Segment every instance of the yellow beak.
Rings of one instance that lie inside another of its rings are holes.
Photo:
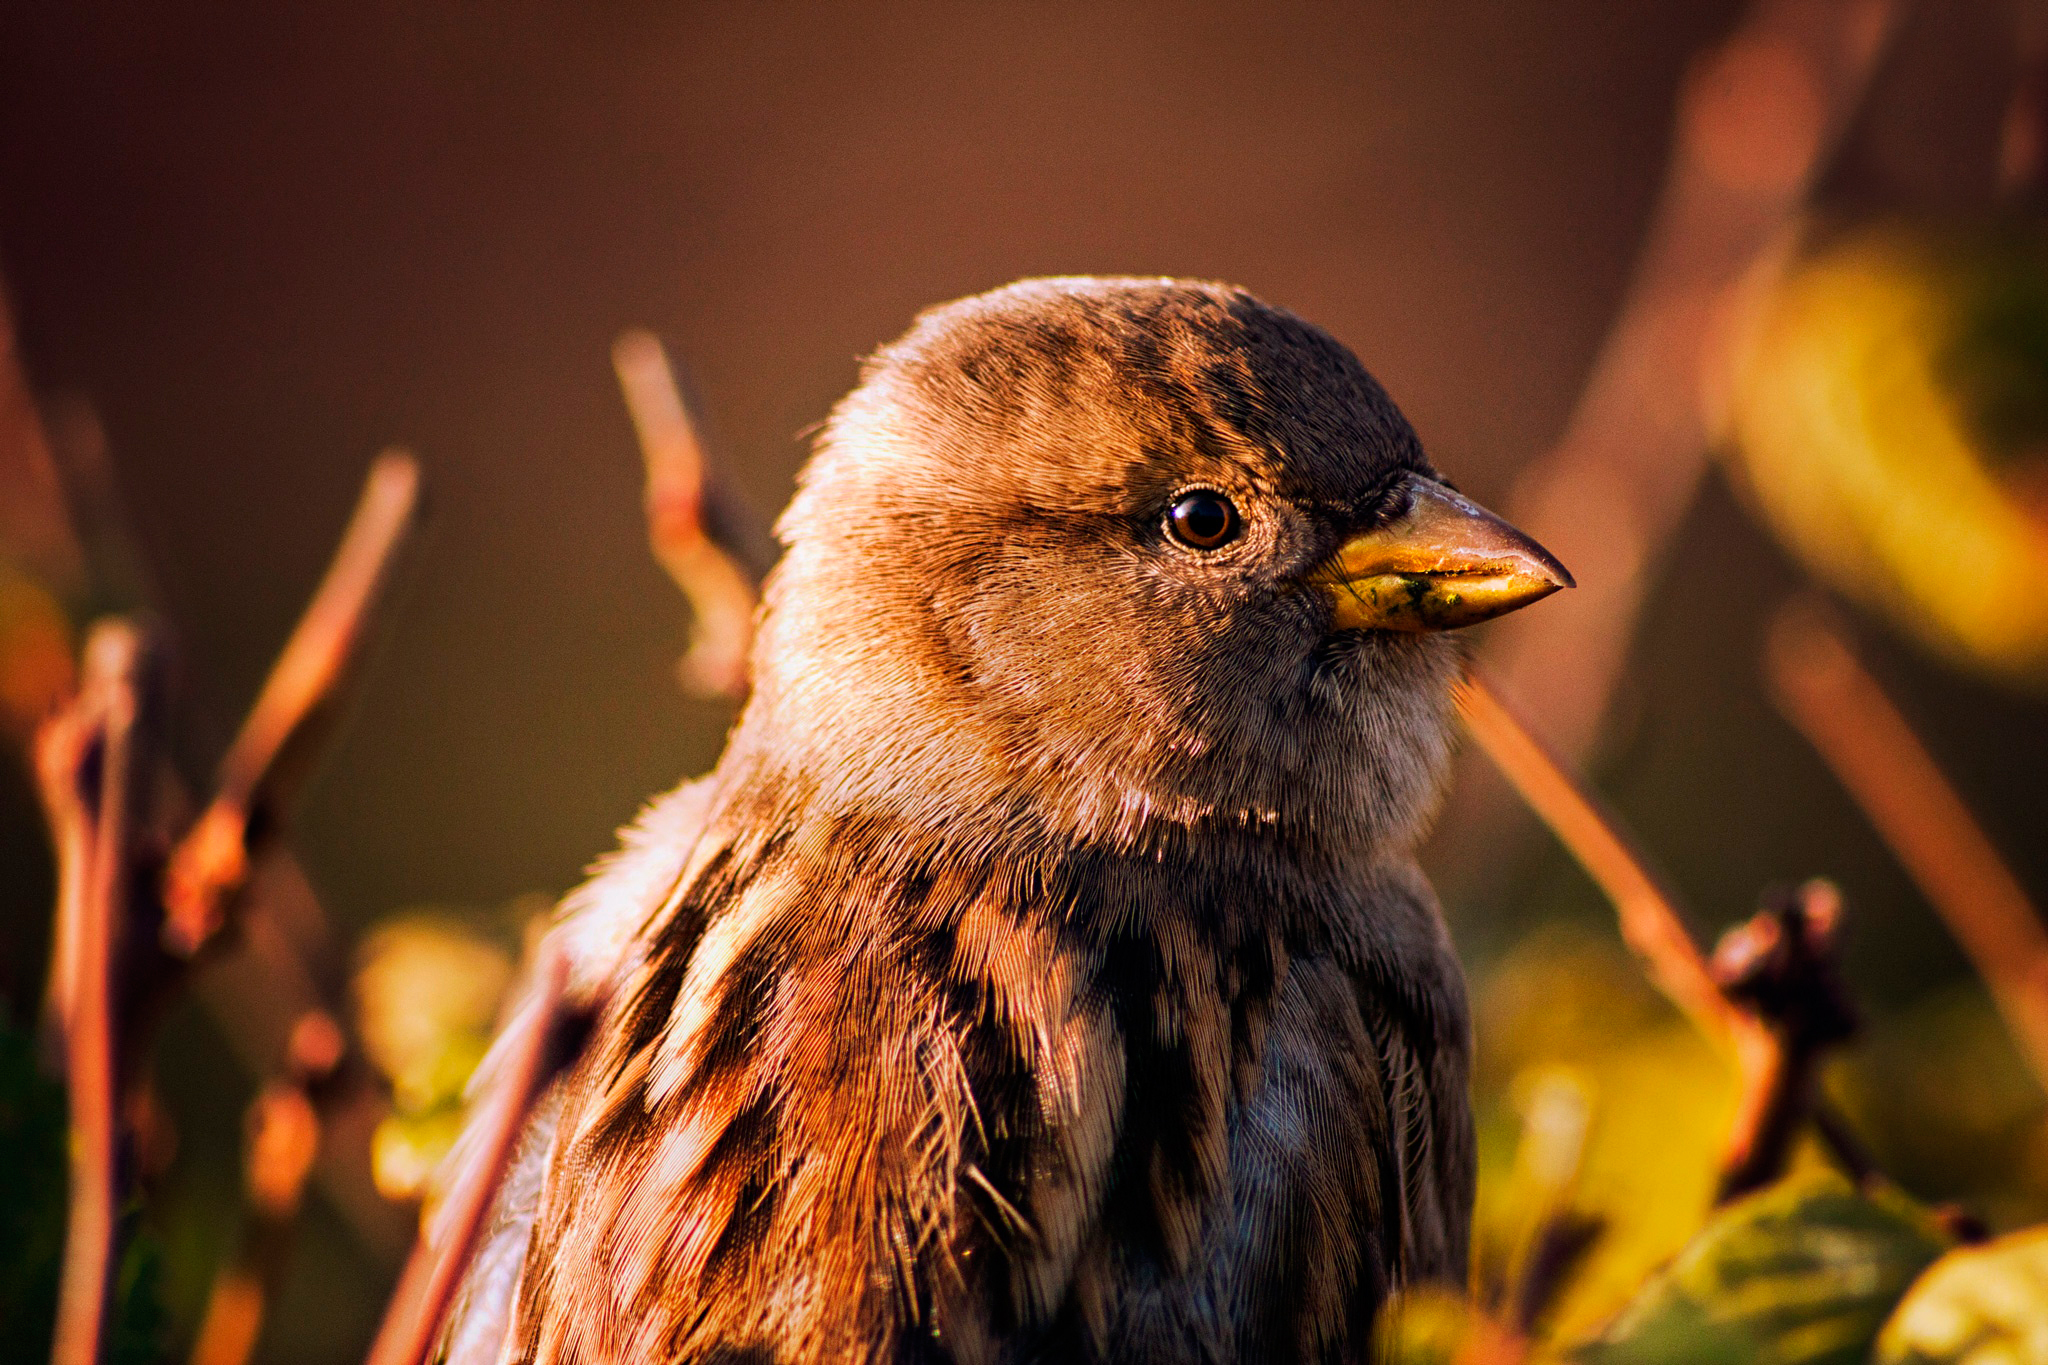
[[[1419,632],[1459,628],[1498,616],[1575,585],[1571,575],[1546,549],[1508,523],[1435,480],[1412,473],[1404,481],[1409,509],[1395,520],[1349,540],[1312,577],[1330,594],[1336,627]]]

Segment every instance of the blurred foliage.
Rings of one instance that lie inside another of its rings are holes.
[[[2048,1228],[2037,1228],[1981,1246],[1959,1249],[1942,1258],[1910,1290],[1879,1338],[1875,1360],[1886,1365],[2048,1365]]]
[[[1929,1199],[1958,1201],[2000,1228],[2048,1220],[2048,1099],[2021,1060],[1994,1008],[1979,985],[1969,983],[1942,989],[1902,1009],[1873,1017],[1861,1042],[1847,1051],[1831,1070],[1830,1087],[1883,1168],[1906,1187]]]
[[[1425,1288],[1407,1295],[1381,1326],[1387,1358],[1409,1364],[1567,1359],[1613,1365],[1641,1362],[1860,1361],[1914,1278],[1948,1241],[1928,1211],[1891,1187],[1859,1193],[1809,1146],[1778,1185],[1717,1211],[1712,1192],[1736,1097],[1733,1070],[1656,994],[1620,943],[1595,931],[1552,927],[1530,935],[1476,980],[1481,1171],[1472,1298]],[[1829,1089],[1902,1186],[1936,1198],[1959,1198],[2004,1226],[2048,1217],[2048,1099],[2024,1068],[1980,988],[1947,988],[1878,1021],[1832,1070]],[[1986,1349],[2001,1321],[2032,1322],[2012,1301],[2048,1258],[1982,1264],[1959,1252],[1942,1262],[1978,1268],[1914,1292],[1916,1327],[1894,1326],[1898,1362],[1962,1361],[1940,1344]],[[1534,1244],[1562,1219],[1597,1220],[1602,1233],[1551,1290],[1526,1342],[1502,1323],[1516,1311]]]
[[[61,1266],[67,1208],[66,1107],[63,1088],[41,1070],[32,1036],[13,1025],[5,1001],[0,999],[0,1365],[39,1365],[48,1359]],[[166,1316],[160,1302],[161,1252],[153,1235],[137,1225],[141,1211],[131,1208],[125,1215],[132,1229],[118,1272],[108,1355],[111,1365],[152,1365],[170,1358],[165,1343]]]
[[[1887,614],[1953,660],[2038,688],[2048,677],[2048,426],[2048,236],[2033,223],[1947,231],[1896,223],[1842,232],[1794,263],[1758,311],[1734,361],[1727,452],[1773,529],[1817,575],[1850,597]]]
[[[1552,928],[1534,935],[1508,954],[1481,982],[1477,1000],[1479,1053],[1475,1079],[1482,1173],[1474,1236],[1481,1283],[1503,1283],[1531,1222],[1563,1194],[1530,1179],[1519,1136],[1532,1091],[1568,1074],[1583,1092],[1589,1122],[1573,1181],[1577,1206],[1605,1220],[1607,1228],[1553,1309],[1555,1334],[1567,1338],[1591,1333],[1620,1309],[1651,1270],[1673,1256],[1693,1233],[1712,1201],[1718,1157],[1734,1111],[1733,1071],[1647,983],[1620,943],[1584,932]]]
[[[1506,1337],[1485,1314],[1477,1311],[1465,1296],[1427,1284],[1403,1292],[1389,1304],[1376,1323],[1374,1359],[1390,1365],[1461,1365],[1494,1357]]]
[[[1914,1277],[1945,1250],[1947,1240],[1925,1211],[1895,1192],[1861,1193],[1835,1172],[1813,1172],[1788,1178],[1720,1210],[1668,1268],[1655,1275],[1600,1341],[1578,1354],[1589,1365],[1847,1365],[1864,1360],[1881,1325]]]
[[[365,1056],[390,1085],[394,1107],[372,1135],[372,1169],[379,1191],[392,1200],[422,1199],[462,1127],[464,1089],[487,1050],[514,972],[516,933],[546,909],[545,897],[521,897],[495,919],[438,909],[408,911],[387,919],[365,936],[358,950],[352,989]]]

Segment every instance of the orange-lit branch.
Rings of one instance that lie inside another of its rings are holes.
[[[86,646],[81,692],[67,712],[47,723],[37,737],[38,778],[60,842],[60,965],[69,977],[59,987],[70,1134],[69,1210],[52,1355],[53,1365],[95,1365],[103,1354],[116,1243],[120,1079],[119,952],[130,918],[129,894],[136,844],[155,775],[156,737],[148,731],[161,717],[145,691],[156,675],[150,644],[138,629],[118,620],[97,626]]]
[[[322,1009],[303,1015],[291,1032],[287,1077],[267,1084],[249,1107],[245,1186],[254,1213],[236,1257],[216,1278],[191,1356],[192,1365],[244,1365],[253,1352],[269,1303],[279,1287],[306,1183],[321,1145],[323,1124],[317,1102],[343,1060],[346,1043],[339,1024]]]
[[[1460,710],[1475,740],[1525,801],[1550,828],[1615,906],[1623,937],[1665,995],[1708,1037],[1732,1044],[1752,1025],[1724,996],[1673,903],[1599,802],[1553,753],[1536,738],[1487,684],[1475,675],[1467,678],[1457,693]]]
[[[1695,61],[1679,93],[1674,142],[1662,192],[1633,280],[1559,443],[1521,472],[1506,511],[1572,568],[1579,589],[1538,611],[1505,620],[1483,649],[1490,668],[1566,755],[1585,754],[1605,711],[1663,547],[1693,501],[1709,448],[1710,402],[1703,403],[1702,368],[1746,282],[1768,275],[1857,108],[1904,9],[1905,0],[1753,0],[1727,40]]]
[[[366,485],[330,569],[267,679],[259,697],[221,766],[218,794],[176,848],[165,873],[165,946],[181,957],[193,957],[221,928],[230,903],[247,880],[254,838],[271,827],[308,750],[318,738],[389,579],[396,555],[414,521],[418,503],[419,471],[411,455],[390,450],[373,463]]]
[[[1792,1138],[1808,1118],[1820,1116],[1820,1132],[1853,1171],[1868,1173],[1867,1160],[1846,1137],[1840,1119],[1822,1112],[1813,1082],[1822,1050],[1843,1038],[1851,1025],[1831,971],[1839,907],[1825,883],[1812,883],[1782,906],[1770,907],[1729,934],[1711,965],[1690,936],[1673,901],[1585,785],[1531,733],[1485,682],[1470,675],[1457,693],[1460,710],[1479,746],[1612,901],[1623,936],[1661,991],[1706,1035],[1732,1052],[1739,1078],[1738,1106],[1722,1164],[1721,1198],[1731,1198],[1774,1178],[1783,1168]]]
[[[622,334],[613,347],[614,365],[642,448],[646,469],[645,508],[654,555],[689,600],[694,617],[690,647],[680,666],[685,687],[699,694],[734,697],[744,696],[757,597],[750,577],[708,533],[705,525],[706,463],[702,441],[687,409],[661,341],[649,332],[637,330]]]
[[[1809,740],[1941,916],[1975,965],[2037,1079],[2048,1088],[2048,937],[2038,911],[1906,720],[1862,664],[1849,641],[1822,606],[1801,598],[1781,609],[1769,634],[1765,663],[1773,695],[1786,716]]]
[[[513,1157],[533,1105],[562,1062],[558,1047],[567,978],[567,958],[545,939],[537,951],[528,992],[495,1043],[490,1076],[465,1135],[464,1146],[450,1159],[454,1180],[407,1261],[365,1365],[423,1365],[435,1345],[444,1316],[468,1268],[481,1229]]]

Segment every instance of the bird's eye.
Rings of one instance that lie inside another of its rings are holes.
[[[1206,550],[1218,548],[1236,537],[1240,529],[1240,517],[1234,505],[1223,495],[1209,490],[1195,490],[1182,495],[1170,508],[1167,519],[1172,534],[1183,543],[1194,548]]]

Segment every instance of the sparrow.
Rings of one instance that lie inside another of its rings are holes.
[[[544,1365],[1333,1361],[1365,1359],[1376,1310],[1399,1285],[1464,1278],[1474,1186],[1467,995],[1438,906],[1413,857],[1445,781],[1460,653],[1447,632],[1530,603],[1572,582],[1547,551],[1446,484],[1382,386],[1328,333],[1235,287],[1170,278],[1033,279],[932,309],[873,358],[824,426],[777,532],[785,554],[766,585],[750,698],[713,773],[656,801],[563,909],[555,932],[596,1015],[580,1056],[538,1107],[469,1273],[444,1358]]]

